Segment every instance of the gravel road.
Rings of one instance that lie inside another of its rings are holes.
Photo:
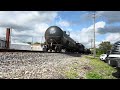
[[[3,79],[66,79],[73,78],[68,74],[71,73],[75,74],[77,72],[76,79],[83,79],[85,78],[85,74],[88,69],[90,69],[90,67],[88,67],[89,61],[79,54],[71,54],[53,53],[36,53],[28,52],[30,53],[24,52],[0,52],[0,78]],[[73,72],[74,70],[74,73]]]

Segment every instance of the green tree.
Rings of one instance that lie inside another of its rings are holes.
[[[32,44],[32,42],[27,42],[28,44]]]
[[[41,44],[39,42],[35,42],[34,44]]]
[[[104,42],[103,42],[99,44],[99,48],[98,52],[102,54],[103,53],[107,53],[107,51],[111,49],[112,45],[110,42],[106,41]]]

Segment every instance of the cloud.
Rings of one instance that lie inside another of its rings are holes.
[[[35,28],[35,32],[39,34],[42,33],[42,34],[46,31],[49,26],[48,24],[44,23],[40,24],[36,24],[34,30]]]
[[[6,29],[4,28],[0,28],[0,38],[4,38],[3,37],[5,38],[6,36]]]
[[[4,24],[3,22],[1,25],[0,23],[0,27],[10,27],[10,28],[22,31],[25,30],[29,30],[33,29],[28,26],[27,26],[23,25],[25,26],[14,24],[10,23],[6,23]]]
[[[42,38],[40,37],[43,36],[45,31],[49,26],[49,23],[50,25],[52,21],[53,22],[56,17],[57,17],[58,13],[57,11],[0,11],[0,37],[4,37],[3,36],[2,34],[4,33],[5,34],[4,30],[2,30],[3,28],[6,29],[8,27],[12,28],[12,34],[11,34],[13,39],[15,39],[11,41],[18,41],[25,40],[23,41],[31,40],[31,36],[32,38],[33,36],[35,41]]]
[[[98,28],[100,29],[96,32],[100,34],[113,33],[119,33],[120,31],[120,26],[119,28],[120,22],[120,11],[96,11],[96,21],[99,19],[105,20],[103,21],[106,22],[105,25],[106,23],[105,27],[104,27]],[[94,12],[87,12],[83,14],[82,17],[84,21],[87,21],[91,19],[92,21],[92,13]]]
[[[86,46],[86,48],[91,48],[92,47],[93,48],[94,47],[94,43],[92,41],[92,45],[91,47],[91,42],[85,44]],[[100,41],[96,41],[95,43],[95,47],[98,48],[100,43],[102,43]]]
[[[105,25],[102,25],[105,27],[99,27],[96,31],[96,36],[99,36],[97,35],[102,34],[103,35],[104,34],[108,34],[108,35],[105,40],[107,40],[113,42],[114,42],[120,39],[119,37],[120,29],[119,25],[120,21],[120,11],[97,11],[96,14],[96,19],[97,19],[101,18],[105,20]],[[89,14],[85,13],[84,17],[86,17],[84,19],[88,20],[86,19],[90,18],[90,12]]]
[[[118,26],[106,26],[108,27],[100,28],[99,28],[97,32],[101,34],[112,33],[120,33],[120,27]]]
[[[47,23],[52,22],[57,15],[57,12],[55,11],[7,11],[9,12],[5,11],[1,11],[0,14],[0,20],[1,22],[0,23],[8,22],[9,23],[18,24],[19,22],[20,25],[24,25],[29,23],[33,23],[32,24],[37,22],[38,23],[44,23],[42,22]]]
[[[91,46],[91,39],[93,39],[93,31],[94,33],[93,27],[94,25],[90,25],[89,27],[85,28],[84,28],[81,30],[76,30],[76,31],[69,27],[71,26],[69,24],[68,27],[63,27],[64,24],[61,23],[62,26],[61,29],[66,31],[70,31],[70,37],[77,42],[84,44],[87,48],[90,48]],[[98,21],[100,22],[96,22],[95,25],[95,26],[96,36],[100,34],[101,33],[98,33],[99,28],[104,28],[106,24],[104,21]],[[96,45],[98,48],[98,44],[101,42],[96,41]],[[60,22],[63,22],[65,20],[60,20]]]
[[[33,39],[34,43],[36,41],[40,41],[38,42],[44,41],[44,38],[42,38],[44,35],[45,30],[52,24],[50,23],[60,26],[63,30],[70,31],[70,35],[74,40],[79,42],[83,44],[87,47],[91,47],[91,43],[90,41],[92,37],[93,39],[93,25],[88,26],[87,28],[83,28],[80,30],[74,30],[74,26],[72,29],[71,27],[75,24],[74,20],[73,22],[68,21],[64,19],[64,20],[59,17],[60,20],[57,22],[55,22],[56,17],[58,17],[58,12],[56,11],[0,11],[0,37],[5,37],[6,29],[6,27],[8,27],[12,28],[12,41],[15,42],[32,41]],[[95,27],[96,25],[96,36],[100,35],[101,34],[108,34],[108,36],[104,39],[113,42],[119,40],[120,38],[120,33],[119,35],[120,29],[118,24],[118,26],[112,25],[115,23],[119,24],[120,20],[119,15],[120,15],[120,11],[97,11],[96,13],[97,19],[102,16],[103,17],[105,21],[102,21],[96,22]],[[84,21],[86,24],[85,18],[88,22],[91,18],[91,23],[92,21],[92,16],[87,17],[89,15],[86,13],[82,14],[81,13],[80,20],[76,21],[76,25],[80,24],[80,22],[83,23],[82,21]],[[96,46],[101,42],[96,41]],[[83,17],[85,16],[88,18]],[[83,18],[84,20],[81,19]]]
[[[83,30],[75,31],[70,29],[71,31],[70,30],[71,36],[70,34],[71,38],[72,38],[76,41],[77,41],[83,44],[88,48],[92,47],[91,46],[91,39],[93,39],[93,25],[90,26],[86,28],[81,29]],[[105,22],[101,21],[99,23],[98,21],[95,25],[96,27],[95,28],[96,32],[96,36],[100,34],[98,33],[97,32],[99,28],[104,28],[106,24]],[[98,44],[101,42],[96,41],[96,45],[98,48]]]
[[[119,33],[120,33],[120,26],[119,28],[120,21],[120,11],[96,11],[96,16],[97,18],[101,18],[105,20],[106,24],[105,27],[99,28],[97,32],[97,33],[102,34],[107,34],[111,33],[110,36],[112,33],[116,33],[114,34]]]
[[[71,25],[71,22],[69,22],[65,20],[64,20],[59,16],[55,17],[59,19],[56,23],[56,25],[57,25],[64,28],[64,27],[68,27],[67,28]]]
[[[93,25],[89,26],[88,28],[84,28],[80,31],[80,35],[81,39],[80,41],[85,42],[87,42],[91,40],[92,38],[93,40],[93,36],[94,30],[93,29]],[[105,26],[105,22],[101,21],[99,23],[98,21],[95,25],[96,27],[95,28],[96,33],[97,32],[99,28],[103,28]],[[95,34],[98,35],[98,33]]]
[[[41,37],[44,37],[44,34],[46,30],[49,26],[48,24],[43,23],[41,24],[37,24],[34,26],[34,30],[24,31],[20,31],[20,32],[16,30],[12,29],[12,31],[11,36],[14,37],[14,41],[12,42],[16,41],[14,42],[19,41],[25,41],[28,42],[26,41],[32,42],[32,38],[33,38],[33,42],[41,42],[42,39],[43,41],[42,42],[46,41],[44,40],[45,39]]]
[[[98,11],[97,10],[96,15],[102,17],[106,19],[108,24],[110,24],[120,22],[120,11]]]
[[[93,25],[88,26],[90,27],[84,28],[82,30],[78,30],[74,31],[72,28],[68,27],[66,28],[64,27],[60,28],[66,31],[69,31],[70,33],[70,37],[77,42],[82,43],[86,48],[90,48],[91,46],[91,39],[93,39]],[[95,27],[96,33],[96,35],[99,35],[98,30],[100,28],[104,28],[106,24],[105,22],[101,21],[96,23],[95,22],[96,29]],[[97,48],[100,43],[99,41],[96,41],[96,46]]]
[[[67,21],[66,21],[62,20],[64,21],[60,21],[56,24],[59,26],[65,27],[69,27],[70,25],[71,24]]]
[[[111,33],[109,34],[108,34],[104,41],[110,41],[111,43],[115,43],[115,42],[120,40],[120,33]]]

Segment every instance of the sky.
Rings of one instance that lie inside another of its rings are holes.
[[[45,41],[44,36],[44,34],[47,28],[51,26],[58,26],[64,31],[69,31],[70,33],[70,37],[74,39],[75,41],[83,44],[87,48],[91,48],[91,38],[93,41],[94,36],[94,31],[93,24],[94,26],[93,19],[93,12],[91,11],[0,11],[0,38],[4,38],[5,37],[6,29],[8,27],[12,29],[11,32],[11,43],[30,42],[38,42],[42,43]],[[103,41],[109,41],[112,43],[113,43],[120,40],[120,11],[95,11],[95,33],[96,37],[95,41],[96,47]],[[93,42],[92,43],[92,48],[93,46]]]

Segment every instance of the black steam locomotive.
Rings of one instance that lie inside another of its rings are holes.
[[[52,26],[48,28],[45,33],[45,39],[46,47],[45,47],[48,52],[48,49],[51,53],[54,49],[55,52],[61,52],[61,50],[65,50],[65,52],[73,52],[84,53],[85,48],[83,44],[79,43],[76,43],[67,33],[66,35],[66,31],[60,30],[62,29],[57,26]]]

